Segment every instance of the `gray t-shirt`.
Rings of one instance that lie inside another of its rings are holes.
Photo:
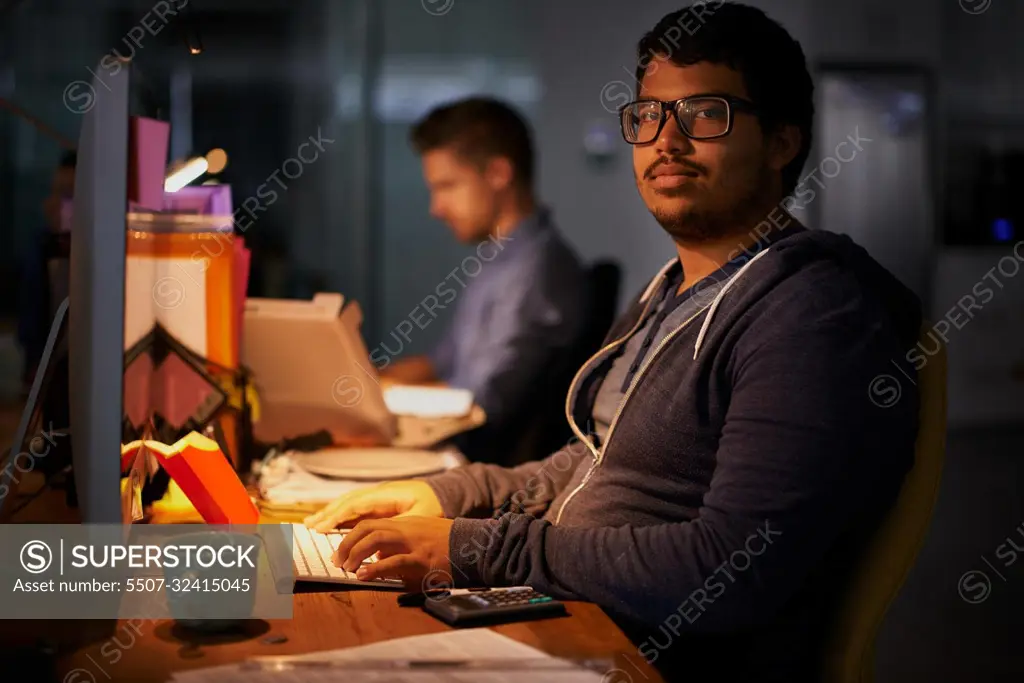
[[[660,298],[659,303],[651,308],[643,322],[620,350],[599,388],[592,411],[593,427],[597,437],[597,444],[603,447],[609,429],[629,387],[635,380],[639,370],[645,360],[669,334],[687,320],[710,306],[715,296],[734,273],[730,272],[708,281],[702,281],[681,295],[675,294],[681,280],[681,274],[674,278],[670,278],[654,296]]]

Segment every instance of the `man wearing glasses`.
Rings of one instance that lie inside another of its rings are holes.
[[[582,368],[571,390],[568,417],[579,439],[545,460],[511,469],[476,464],[421,481],[390,483],[344,497],[307,521],[321,530],[360,522],[339,547],[335,562],[352,569],[375,551],[384,559],[363,569],[364,576],[398,575],[413,583],[431,571],[449,571],[455,585],[528,585],[559,598],[595,601],[635,640],[639,654],[671,678],[715,674],[717,680],[818,681],[823,638],[845,578],[865,539],[892,504],[913,458],[918,397],[908,385],[896,403],[872,401],[871,380],[900,364],[916,340],[921,318],[918,299],[846,237],[802,227],[785,209],[809,154],[813,121],[813,87],[801,48],[780,25],[748,5],[718,3],[695,6],[664,17],[639,43],[638,98],[621,110],[622,136],[632,147],[639,195],[676,245],[676,254],[614,326],[605,347]]]

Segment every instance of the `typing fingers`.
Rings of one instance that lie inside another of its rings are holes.
[[[335,552],[334,557],[334,562],[336,566],[342,566],[349,555],[354,545],[363,538],[377,529],[377,525],[373,522],[364,522],[357,525],[345,535]]]
[[[348,571],[354,571],[359,568],[362,562],[376,553],[381,552],[388,556],[392,556],[408,551],[403,534],[396,529],[388,528],[375,528],[363,533],[353,540],[352,537],[356,530],[351,531],[339,546],[335,554],[334,563]],[[355,528],[365,527],[364,523]]]
[[[401,512],[400,506],[393,500],[375,495],[366,495],[342,499],[336,507],[314,523],[313,529],[326,533],[340,527],[349,527],[366,520],[384,519],[394,517]]]
[[[361,580],[371,580],[379,578],[401,578],[407,585],[414,584],[417,577],[421,576],[428,570],[413,555],[403,554],[398,554],[379,560],[375,563],[363,565],[356,572],[357,578]]]
[[[308,516],[304,519],[304,524],[308,527],[314,527],[335,514],[339,510],[348,505],[350,500],[348,496],[343,496],[328,504],[315,513]]]
[[[343,525],[351,525],[363,519],[373,516],[373,504],[363,499],[341,501],[339,505],[325,514],[318,520],[314,522],[313,527],[316,531],[327,533]]]

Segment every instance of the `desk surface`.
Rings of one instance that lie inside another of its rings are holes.
[[[252,656],[299,654],[372,643],[393,638],[441,632],[450,628],[418,609],[397,607],[395,592],[355,589],[314,591],[299,593],[294,596],[293,620],[252,620],[241,634],[215,636],[198,635],[177,626],[171,619],[140,623],[73,621],[0,621],[0,636],[7,643],[31,644],[44,637],[58,648],[58,680],[64,683],[103,683],[107,681],[155,682],[168,680],[170,672],[236,662]],[[614,677],[616,682],[651,683],[661,680],[609,618],[593,604],[571,602],[566,605],[571,616],[492,627],[497,632],[561,658],[613,659],[620,672]],[[76,521],[63,504],[62,493],[48,491],[18,515],[18,523],[64,523]]]
[[[169,672],[236,662],[252,656],[298,654],[365,644],[399,637],[441,632],[449,628],[417,608],[398,608],[394,593],[361,590],[295,595],[293,620],[251,621],[246,632],[232,636],[196,636],[165,620],[134,625],[121,621],[114,633],[95,632],[86,644],[79,644],[61,659],[61,680],[76,668],[86,671],[74,683],[100,682],[104,680],[142,682],[165,681]],[[652,672],[635,668],[643,660],[597,607],[587,604],[569,603],[570,617],[494,627],[497,632],[557,656],[576,658],[615,658],[615,667],[628,671],[635,681],[657,680]]]

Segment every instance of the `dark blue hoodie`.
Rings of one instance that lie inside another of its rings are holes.
[[[528,585],[559,598],[596,602],[623,627],[638,647],[636,655],[654,664],[667,678],[713,675],[717,680],[816,681],[823,638],[852,561],[893,500],[913,459],[918,403],[912,382],[880,387],[879,376],[912,377],[915,370],[904,358],[917,341],[922,318],[918,299],[849,238],[819,230],[788,232],[752,257],[720,293],[649,355],[629,390],[603,449],[584,433],[596,391],[612,357],[678,263],[670,262],[612,329],[606,347],[580,369],[565,406],[577,440],[549,458],[511,469],[475,464],[429,479],[449,517],[457,517],[449,543],[455,584]]]

